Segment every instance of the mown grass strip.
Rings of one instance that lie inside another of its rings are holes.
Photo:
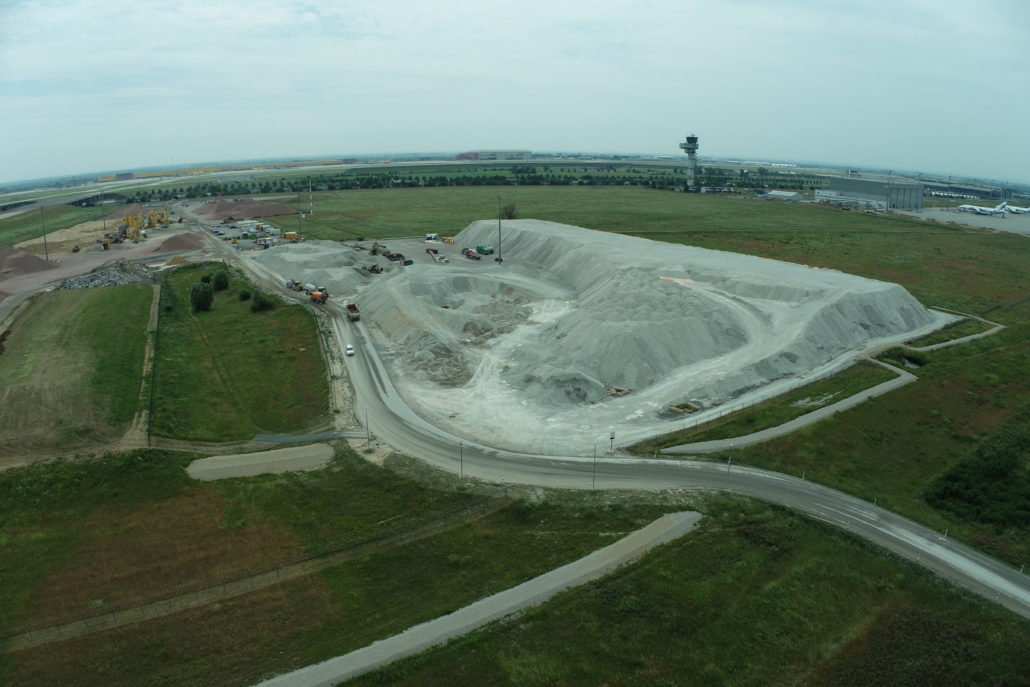
[[[11,326],[0,361],[0,452],[68,451],[113,439],[126,429],[139,408],[140,383],[153,290],[148,286],[120,286],[94,289],[60,290],[38,295]]]
[[[871,362],[863,360],[830,377],[801,387],[769,400],[694,427],[683,429],[636,444],[629,449],[637,454],[650,454],[661,449],[682,444],[738,437],[781,425],[815,410],[840,401],[864,390],[895,378],[897,374]]]
[[[255,291],[255,287],[234,271],[228,290],[216,291],[214,305],[209,312],[193,313],[189,297],[191,286],[221,267],[220,263],[179,268],[164,276],[155,369],[152,431],[157,435],[183,439],[222,441],[245,439],[259,433],[295,432],[323,425],[328,418],[328,384],[316,324],[303,306],[278,303],[269,311],[251,312],[252,300],[240,300],[241,291]]]

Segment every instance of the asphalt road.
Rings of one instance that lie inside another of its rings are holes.
[[[396,393],[362,323],[349,323],[342,315],[333,318],[337,337],[358,347],[358,355],[345,359],[355,392],[357,417],[362,418],[367,409],[370,432],[396,449],[447,471],[494,482],[577,489],[628,489],[638,490],[693,489],[727,491],[790,507],[857,534],[1023,616],[1030,617],[1030,580],[1018,571],[912,521],[837,490],[783,474],[751,468],[742,468],[706,462],[655,460],[607,456],[594,460],[592,456],[545,457],[502,451],[447,434],[415,414]]]

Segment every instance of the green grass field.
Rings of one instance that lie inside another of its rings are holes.
[[[910,684],[921,676],[955,675],[964,684],[1017,684],[1030,625],[838,530],[763,504],[723,497],[648,504],[616,495],[590,493],[537,503],[517,501],[490,515],[419,541],[388,548],[294,581],[151,621],[0,656],[0,681],[6,684],[153,685],[244,685],[351,650],[477,600],[595,550],[670,510],[700,507],[706,514],[699,530],[600,581],[566,594],[512,622],[459,640],[454,644],[357,682],[384,684],[682,684],[682,676],[696,676],[699,684],[862,684],[862,676],[875,675],[877,684]],[[485,498],[470,491],[442,491],[367,463],[345,448],[329,468],[316,472],[196,484],[182,471],[193,455],[145,450],[86,462],[56,462],[0,473],[0,626],[7,632],[19,623],[60,610],[104,610],[104,606],[192,580],[205,584],[318,552],[338,534],[367,540]]]
[[[138,409],[147,323],[154,291],[148,286],[123,286],[103,289],[58,290],[38,295],[13,323],[0,360],[0,455],[53,451],[70,451],[114,439],[124,432]]]
[[[728,500],[713,504],[699,530],[592,584],[563,594],[538,609],[347,683],[357,685],[790,685],[992,685],[1025,683],[1030,624],[948,587],[929,574],[815,522],[762,505]]]
[[[216,270],[216,264],[185,267],[165,274],[163,284],[154,378],[153,432],[158,435],[182,439],[217,441],[247,439],[261,432],[295,432],[325,424],[328,416],[328,383],[316,325],[311,315],[302,306],[281,304],[267,312],[251,313],[251,301],[241,301],[238,292],[255,288],[235,274],[227,291],[216,292],[214,307],[208,312],[192,313],[189,295],[192,285]]]
[[[42,213],[38,210],[22,212],[10,217],[0,219],[0,249],[34,238],[40,237],[44,231],[48,233],[68,228],[80,223],[97,219],[111,212],[111,207],[89,207],[85,208],[74,206],[59,205],[44,208]]]

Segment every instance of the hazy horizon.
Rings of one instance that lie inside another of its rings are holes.
[[[166,2],[15,0],[0,6],[0,122],[10,135],[0,156],[0,182],[222,161],[396,154],[401,151],[456,151],[505,148],[576,153],[682,155],[677,146],[689,132],[699,135],[701,156],[889,169],[1030,184],[1026,123],[1030,110],[1026,30],[1030,6],[1017,0],[958,1],[945,7],[929,0],[827,4],[788,0],[706,3],[665,0],[554,3],[537,0],[498,6],[454,0],[426,3],[390,0],[367,6],[297,1]]]

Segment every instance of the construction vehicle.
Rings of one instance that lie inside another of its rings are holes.
[[[376,264],[372,264],[365,267],[364,269],[369,272],[373,274],[381,274],[384,270],[380,265]]]
[[[288,289],[299,292],[304,290],[304,288],[299,280],[287,280],[285,284]]]
[[[406,259],[402,261],[402,265],[405,266],[413,265],[415,262],[411,259]]]
[[[72,249],[72,252],[75,253],[80,252],[80,246],[76,245],[74,245]]]
[[[345,307],[350,321],[356,321],[360,320],[360,314],[357,306],[352,303],[348,303]]]
[[[430,233],[425,235],[425,241],[439,241],[440,239],[439,235],[435,233]]]
[[[400,261],[404,259],[403,254],[397,253],[385,253],[384,255],[388,260],[395,261]]]
[[[439,250],[435,248],[426,248],[426,253],[433,255],[438,254]]]
[[[310,298],[312,303],[319,304],[324,304],[327,300],[329,295],[325,292],[316,290],[309,293]]]
[[[289,231],[283,233],[283,239],[293,242],[297,242],[298,236],[297,232],[293,231]]]
[[[480,245],[476,247],[476,251],[482,255],[491,255],[494,251],[491,245]]]
[[[474,250],[470,248],[466,248],[462,250],[462,254],[466,256],[467,258],[475,260],[480,260],[481,256]]]

